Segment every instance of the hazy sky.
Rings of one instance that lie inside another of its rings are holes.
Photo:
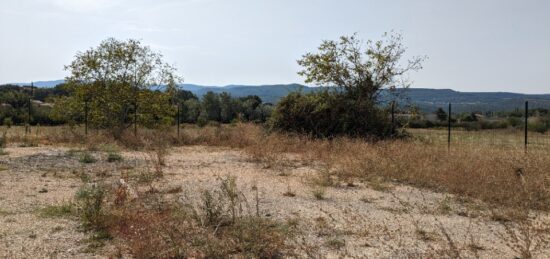
[[[410,55],[429,55],[422,71],[410,75],[415,87],[450,88],[465,91],[506,91],[536,93],[550,93],[550,1],[546,0],[340,0],[113,0],[0,0],[0,83],[60,79],[68,73],[62,67],[70,63],[76,52],[95,46],[108,37],[141,39],[144,43],[163,53],[166,61],[175,65],[188,83],[212,85],[241,84],[303,83],[302,79],[296,73],[299,69],[296,61],[303,54],[316,48],[323,39],[335,39],[340,35],[358,32],[363,39],[378,39],[383,32],[394,30],[402,33]]]

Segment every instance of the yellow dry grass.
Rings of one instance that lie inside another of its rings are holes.
[[[550,210],[550,148],[531,148],[526,152],[521,146],[498,146],[456,141],[449,151],[445,145],[440,145],[426,140],[426,131],[420,139],[414,137],[404,140],[370,142],[359,139],[341,138],[329,140],[312,139],[305,136],[266,132],[262,127],[252,124],[234,124],[200,128],[193,125],[184,125],[178,138],[175,128],[162,131],[140,129],[137,138],[130,132],[124,135],[120,144],[134,148],[143,148],[152,138],[156,141],[161,138],[173,145],[197,145],[220,146],[243,149],[251,159],[271,165],[284,165],[286,160],[298,159],[305,163],[315,164],[323,167],[323,172],[329,176],[350,184],[354,181],[370,181],[391,180],[480,199],[492,204],[534,209]],[[43,144],[71,144],[86,143],[90,146],[114,142],[109,136],[100,131],[94,130],[86,137],[82,128],[72,128],[64,126],[33,128],[32,134],[24,135],[24,127],[12,127],[7,134],[7,143],[31,141]],[[508,133],[503,132],[499,139],[506,139]],[[484,133],[479,133],[481,138]]]

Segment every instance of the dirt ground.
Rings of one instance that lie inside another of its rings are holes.
[[[492,215],[489,206],[477,201],[419,189],[397,183],[371,182],[359,182],[321,188],[312,186],[311,181],[320,169],[313,165],[295,161],[275,166],[253,161],[240,150],[197,146],[171,148],[164,169],[164,177],[154,183],[156,189],[165,190],[181,188],[181,193],[164,192],[175,200],[196,198],[201,190],[212,188],[218,184],[220,178],[231,176],[236,177],[239,189],[252,201],[258,189],[260,215],[282,221],[293,220],[297,222],[300,234],[288,242],[292,243],[298,256],[334,258],[382,258],[457,257],[452,251],[459,251],[462,258],[513,258],[519,255],[518,248],[514,244],[518,243]],[[100,246],[91,245],[91,233],[82,230],[77,219],[69,217],[43,217],[40,212],[48,205],[64,204],[73,200],[75,193],[82,184],[81,172],[102,177],[103,181],[115,183],[123,175],[148,166],[148,154],[141,152],[121,152],[124,162],[108,163],[103,152],[91,152],[99,160],[95,163],[83,164],[72,148],[64,147],[14,147],[5,148],[7,155],[0,156],[0,258],[102,258],[115,257],[123,245],[116,240],[111,240]],[[540,213],[534,216],[538,224],[550,225],[550,214]],[[550,258],[550,249],[544,248],[534,252],[536,258]],[[323,199],[316,198],[314,192]]]

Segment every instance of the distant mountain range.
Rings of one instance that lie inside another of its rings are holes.
[[[65,80],[54,80],[52,81],[42,81],[32,82],[33,86],[37,87],[46,88],[54,87],[65,82]],[[9,83],[13,85],[24,86],[31,86],[31,83]]]
[[[321,88],[314,87],[310,87],[298,84],[293,84],[263,85],[254,86],[240,85],[228,85],[223,87],[209,86],[205,86],[190,84],[184,84],[180,86],[185,90],[191,91],[198,96],[202,96],[209,91],[217,93],[227,92],[236,97],[241,97],[249,95],[258,95],[264,102],[271,103],[276,103],[280,98],[285,96],[292,92],[301,91],[306,93],[319,90]]]
[[[545,108],[550,109],[550,94],[526,94],[503,92],[462,92],[446,89],[409,88],[405,90],[401,89],[398,92],[400,97],[399,101],[400,105],[413,104],[420,108],[423,112],[434,112],[438,107],[447,108],[449,102],[452,103],[454,112],[492,111],[508,111],[518,109],[523,109],[525,101],[529,101],[531,108]],[[199,97],[210,91],[217,93],[227,92],[236,97],[240,97],[250,95],[258,95],[264,102],[275,103],[282,97],[292,92],[299,91],[306,93],[316,91],[322,88],[316,87],[310,87],[298,84],[255,85],[229,85],[221,87],[219,86],[207,86],[192,84],[184,84],[179,85],[184,89],[192,92]],[[46,81],[34,82],[34,86],[39,87],[53,87],[65,81],[63,80],[57,80],[53,81]],[[391,95],[387,92],[382,93],[382,102],[386,102],[391,99]],[[22,86],[30,85],[30,83],[16,83]]]
[[[405,95],[409,102],[416,105],[421,110],[427,112],[435,111],[439,107],[446,109],[449,103],[452,103],[452,110],[457,112],[492,111],[511,111],[517,109],[524,110],[525,101],[529,101],[529,108],[543,108],[550,109],[550,94],[526,94],[503,92],[461,92],[448,89],[437,89],[415,88],[406,89]]]

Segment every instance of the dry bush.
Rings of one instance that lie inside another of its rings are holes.
[[[28,134],[25,133],[25,127],[21,126],[15,126],[10,128],[9,133],[6,137],[13,143],[25,143],[31,137],[38,143],[47,145],[54,144],[83,143],[85,139],[84,136],[84,132],[80,133],[76,127],[66,126],[42,127],[30,127],[32,133]]]
[[[539,220],[536,216],[528,215],[528,213],[524,213],[525,215],[514,221],[499,221],[500,225],[504,228],[503,232],[494,231],[494,233],[500,239],[513,251],[521,258],[536,258],[536,256],[550,247],[550,227],[543,221]]]
[[[163,176],[163,167],[166,166],[166,157],[169,153],[169,148],[170,148],[168,135],[163,131],[159,131],[154,134],[144,134],[141,140],[143,146],[147,152],[149,162],[152,166],[155,173],[157,177]]]
[[[132,132],[127,131],[122,133],[119,140],[121,144],[121,145],[129,149],[135,150],[139,150],[144,148],[145,144],[144,139],[149,137],[149,134],[146,134],[145,138],[142,130],[138,135],[136,135]],[[148,131],[145,133],[149,133]]]
[[[235,148],[242,148],[250,146],[255,143],[265,135],[261,128],[252,124],[235,123],[237,124],[200,127],[193,125],[186,125],[181,134],[181,143],[189,145],[197,145],[220,146]]]
[[[1,136],[0,137],[0,148],[5,148],[7,145],[8,144],[7,133],[8,130],[6,129],[7,130],[3,131]]]
[[[285,240],[286,236],[284,230],[279,223],[262,217],[250,209],[243,194],[238,188],[234,178],[226,178],[220,180],[219,188],[203,191],[199,202],[185,201],[184,203],[166,202],[154,194],[157,198],[152,198],[142,194],[139,199],[129,202],[107,207],[103,210],[107,216],[103,226],[109,233],[123,241],[129,252],[137,258],[224,258],[229,256],[247,258],[268,258],[279,257],[286,248]]]
[[[42,143],[47,144],[79,144],[84,143],[88,140],[88,141],[94,143],[98,141],[89,141],[84,133],[84,130],[77,127],[71,126],[60,126],[58,127],[52,127],[44,128],[43,136],[42,139],[43,139]],[[87,137],[93,136],[95,140],[97,133],[95,134],[91,134]],[[51,129],[56,128],[56,131]]]
[[[77,203],[77,212],[82,221],[83,225],[86,229],[100,230],[102,229],[106,219],[104,211],[104,206],[105,188],[100,185],[88,185],[83,187],[78,190],[75,196]]]

